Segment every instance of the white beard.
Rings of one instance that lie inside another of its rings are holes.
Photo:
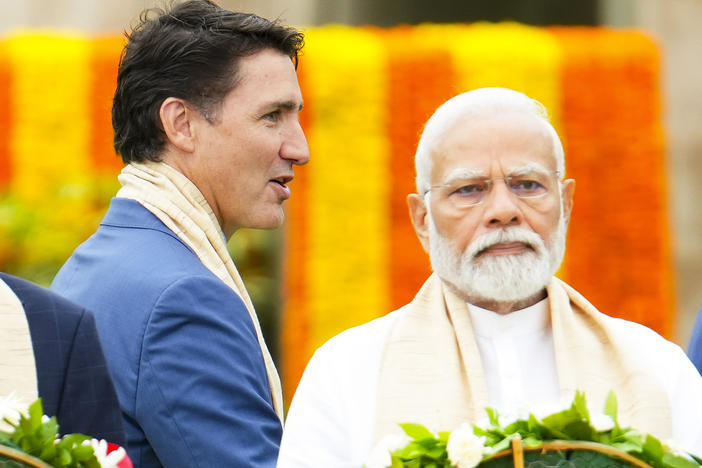
[[[544,289],[563,261],[567,226],[561,209],[561,216],[552,236],[552,244],[549,250],[539,235],[527,229],[516,227],[497,230],[485,234],[472,242],[462,254],[452,243],[437,231],[431,213],[429,213],[429,235],[431,264],[438,276],[462,292],[469,299],[502,302],[514,302],[529,298]],[[520,254],[510,255],[487,255],[476,260],[475,256],[492,245],[504,242],[523,242],[533,249]]]

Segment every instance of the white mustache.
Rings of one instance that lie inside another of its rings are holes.
[[[545,252],[546,248],[544,243],[540,236],[534,232],[520,227],[512,227],[508,228],[489,232],[479,237],[470,244],[466,252],[467,257],[473,259],[485,250],[497,244],[503,243],[520,242],[525,244],[534,250],[537,254],[541,254]]]

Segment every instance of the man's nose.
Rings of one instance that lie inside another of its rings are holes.
[[[306,138],[299,121],[295,121],[290,127],[281,147],[280,156],[284,159],[292,160],[293,164],[302,165],[306,164],[309,161],[310,157],[309,149]]]
[[[494,227],[500,227],[520,224],[522,220],[522,214],[518,199],[510,190],[505,180],[495,180],[492,185],[483,203],[485,207],[484,218],[487,225]]]

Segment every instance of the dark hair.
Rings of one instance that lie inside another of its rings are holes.
[[[303,34],[296,30],[251,14],[237,13],[223,9],[210,0],[189,0],[174,6],[168,11],[157,9],[144,10],[140,17],[140,24],[134,27],[131,33],[125,33],[128,39],[120,60],[112,111],[114,134],[114,147],[125,163],[149,160],[158,161],[166,139],[159,114],[162,103],[168,97],[181,98],[194,106],[211,122],[211,114],[236,85],[239,59],[270,48],[289,56],[297,67],[297,55],[303,44]]]

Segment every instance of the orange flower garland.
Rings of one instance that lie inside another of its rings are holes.
[[[0,85],[0,125],[0,190],[5,190],[11,179],[11,169],[12,171],[10,144],[10,139],[12,132],[13,115],[11,108],[11,93],[13,88],[12,77],[7,41],[2,41],[0,44]]]
[[[439,105],[454,94],[455,71],[448,52],[442,46],[443,42],[429,40],[414,27],[401,27],[384,32],[388,56],[388,75],[390,83],[388,108],[394,110],[387,123],[387,137],[390,144],[390,192],[391,245],[389,274],[391,282],[390,291],[391,309],[396,309],[411,300],[430,273],[429,261],[416,236],[408,215],[407,194],[415,192],[414,152],[423,124]]]
[[[665,172],[658,77],[659,59],[656,46],[644,34],[592,28],[564,28],[552,30],[565,52],[562,86],[563,90],[563,136],[570,176],[576,179],[575,206],[569,234],[565,270],[565,277],[602,311],[644,324],[667,336],[672,333],[673,279],[667,211]]]
[[[123,165],[113,148],[113,132],[111,118],[112,99],[115,91],[118,63],[122,49],[125,43],[125,37],[110,37],[95,38],[91,43],[90,58],[90,68],[92,72],[90,76],[91,96],[90,118],[92,125],[92,129],[90,141],[90,152],[93,159],[93,166],[99,172],[111,176],[120,170]]]

